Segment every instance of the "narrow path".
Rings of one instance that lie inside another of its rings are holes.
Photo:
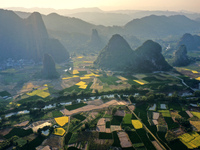
[[[136,114],[130,109],[129,109],[134,116],[142,123],[145,129],[148,133],[152,135],[152,136],[157,142],[161,147],[163,150],[167,150],[166,149],[154,135],[146,126]],[[130,107],[128,106],[127,106],[128,108]]]
[[[67,132],[65,133],[68,133],[70,124],[70,119],[71,117],[69,115],[68,119],[69,117],[68,123]]]
[[[191,87],[186,84],[183,79],[172,74],[168,72],[166,72],[167,74],[172,76],[180,80],[181,80],[182,84],[189,88],[193,91],[194,91]]]

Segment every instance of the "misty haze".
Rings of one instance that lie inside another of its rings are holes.
[[[175,150],[200,149],[200,17],[200,0],[171,0],[167,1],[161,0],[154,0],[150,1],[144,0],[126,0],[122,1],[118,0],[86,1],[76,0],[72,1],[52,0],[35,1],[31,0],[0,0],[0,150],[137,150]]]

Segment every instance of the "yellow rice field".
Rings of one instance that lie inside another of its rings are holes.
[[[143,85],[146,84],[138,80],[132,80],[135,82],[140,83],[138,84]]]
[[[83,58],[83,56],[79,56],[76,58],[80,58],[79,59]]]
[[[189,149],[193,149],[199,147],[200,145],[200,135],[199,134],[195,132],[190,132],[192,133],[186,133],[178,137],[182,143],[186,145]]]
[[[197,130],[198,131],[200,131],[200,121],[190,121],[190,124],[194,126]]]
[[[192,114],[200,119],[200,112],[193,112],[191,111]]]
[[[51,94],[47,92],[45,92],[44,91],[37,94],[37,96],[39,96],[43,98],[45,98],[49,96]]]
[[[194,70],[190,70],[192,71],[192,73],[196,74],[194,73],[198,73],[198,72]]]
[[[45,92],[45,90],[48,90],[48,87],[45,88],[41,90],[42,89],[36,90],[35,90],[32,92],[26,93],[27,95],[32,96],[36,95],[41,97],[44,98],[48,97],[50,94],[49,92]]]
[[[93,73],[90,74],[86,74],[85,77],[90,77],[93,76],[97,77],[101,76]]]
[[[133,125],[135,129],[139,129],[143,127],[142,123],[138,120],[132,120],[132,125]]]
[[[80,81],[80,82],[75,85],[78,85],[80,87],[78,88],[85,89],[87,88],[87,86],[86,82]]]
[[[194,79],[199,80],[200,80],[200,77]]]
[[[62,128],[55,128],[54,131],[55,136],[56,135],[63,136],[65,132],[66,131]]]
[[[81,81],[79,82],[75,85],[82,86],[80,85],[85,85],[87,83],[85,82]]]
[[[79,71],[77,70],[73,70],[73,73],[71,74],[79,74]]]
[[[182,69],[189,71],[190,71],[195,74],[200,72],[193,70],[185,68]]]
[[[119,79],[124,81],[129,80],[121,76],[117,76]]]
[[[63,116],[63,117],[54,118],[57,124],[61,126],[64,126],[67,122],[68,124],[68,117],[67,116]]]
[[[81,80],[88,79],[90,79],[89,75],[87,78],[87,76],[85,77],[80,77]]]
[[[72,78],[76,78],[80,76],[74,75],[71,77],[67,77],[61,78],[64,80],[71,79]]]

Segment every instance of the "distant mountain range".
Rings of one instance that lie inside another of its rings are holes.
[[[69,53],[64,47],[58,40],[51,38],[49,38],[47,31],[42,18],[40,14],[35,12],[30,15],[27,19],[23,19],[16,15],[14,12],[5,10],[0,10],[0,60],[2,61],[11,58],[18,60],[21,59],[31,59],[37,62],[43,61],[42,60],[44,53],[48,53],[53,56],[56,62],[61,62],[68,59],[69,57]]]
[[[165,60],[162,54],[161,53],[162,49],[160,45],[157,43],[150,40],[147,41],[142,44],[143,45],[139,47],[134,51],[132,50],[129,45],[123,37],[118,34],[114,35],[113,35],[104,49],[100,51],[99,55],[95,61],[94,64],[98,67],[104,69],[106,69],[116,71],[125,71],[139,73],[144,72],[163,71],[167,71],[171,69],[172,68]]]
[[[183,15],[167,16],[159,16],[153,15],[141,18],[142,19],[134,19],[123,26],[111,26],[95,25],[82,20],[81,19],[64,16],[54,13],[47,15],[40,15],[39,13],[15,12],[4,10],[0,10],[0,22],[1,20],[0,29],[1,33],[0,37],[1,51],[6,51],[1,57],[5,59],[13,55],[14,58],[32,58],[36,60],[41,60],[43,53],[48,52],[54,57],[55,61],[61,61],[70,56],[67,51],[85,53],[91,52],[98,53],[100,49],[102,49],[114,33],[115,34],[120,34],[129,42],[132,48],[136,48],[148,39],[161,39],[176,36],[180,37],[186,33],[198,33],[200,30],[200,22],[190,19]],[[138,11],[119,11],[115,13],[120,15],[120,12],[129,13],[138,13]],[[101,13],[102,11],[95,8],[90,12]],[[78,10],[80,11],[84,11],[88,9]],[[14,55],[17,50],[18,54]],[[97,31],[96,34],[92,31]],[[28,48],[29,52],[26,52]]]
[[[136,10],[122,10],[108,11],[104,11],[96,7],[88,8],[67,9],[62,9],[42,8],[20,8],[14,7],[16,8],[7,8],[7,9],[15,11],[19,11],[32,13],[33,12],[39,12],[42,14],[47,15],[51,13],[56,13],[60,15],[72,17],[75,17],[96,25],[113,26],[113,25],[122,26],[134,19],[139,19],[148,16],[153,15],[157,15],[159,16],[163,15],[167,16],[178,15],[183,15],[189,18],[194,20],[195,19],[200,18],[200,13],[197,13],[182,11],[177,12],[173,11],[156,11]]]

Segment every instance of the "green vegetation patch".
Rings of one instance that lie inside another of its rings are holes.
[[[27,102],[34,102],[38,100],[46,100],[36,95],[35,96],[31,96],[27,98],[21,99],[23,100],[18,101],[19,104],[23,104]]]
[[[77,114],[72,117],[82,121],[86,119],[86,117],[80,114]]]
[[[168,110],[158,110],[160,111],[157,111],[161,113],[163,117],[171,117],[170,111]]]
[[[189,119],[190,118],[188,114],[184,111],[182,111],[178,113],[180,115],[184,118]]]
[[[0,96],[4,97],[5,96],[11,96],[11,94],[9,92],[5,91],[1,91],[0,94]]]
[[[25,130],[20,128],[13,128],[8,134],[4,136],[7,140],[8,139],[15,135],[19,137],[24,137],[29,135],[33,133],[32,129]]]
[[[81,76],[88,74],[87,73],[87,71],[79,71],[78,75]]]
[[[22,139],[24,138],[20,138],[14,141],[14,143],[20,147],[24,146],[27,142],[27,140]]]
[[[149,138],[148,138],[145,130],[141,128],[142,129],[139,129],[138,128],[137,133],[140,137],[142,141],[147,149],[156,150],[156,149],[151,142]]]
[[[110,128],[111,124],[110,120],[109,122],[108,120],[106,123],[106,128]]]
[[[200,112],[191,112],[192,114],[200,119]]]
[[[168,128],[169,130],[178,128],[179,126],[179,124],[173,121],[174,120],[170,117],[164,117],[165,120],[168,126]]]
[[[173,102],[171,102],[171,104],[170,102],[168,106],[170,110],[173,110],[182,111],[182,108],[179,103]]]
[[[114,141],[112,145],[112,146],[117,147],[121,147],[119,138],[116,131],[113,132],[113,137]]]
[[[87,86],[88,87],[84,90],[88,91],[92,91],[91,90],[90,88],[93,83],[94,82],[90,82]]]
[[[74,85],[70,87],[60,91],[59,94],[62,94],[66,92],[71,94],[73,91],[79,92],[83,89],[79,88],[79,86],[78,85]]]
[[[112,115],[108,114],[106,114],[105,113],[104,118],[112,118]]]
[[[41,136],[37,136],[36,138],[29,143],[24,145],[21,149],[22,150],[35,150],[36,147],[42,144],[42,143],[45,139],[45,137]]]
[[[73,133],[69,132],[65,135],[64,140],[65,145],[68,145],[68,141],[69,142],[72,135],[72,134]]]
[[[97,77],[102,81],[100,82],[107,83],[109,85],[117,85],[119,84],[115,82],[119,80],[117,77],[113,76],[108,76],[106,77]]]
[[[132,143],[133,144],[142,143],[142,142],[136,131],[127,131],[127,133]]]
[[[68,143],[69,144],[73,144],[77,142],[78,137],[78,133],[76,133],[74,132],[71,137]]]
[[[120,125],[122,121],[123,117],[119,116],[113,116],[112,120],[111,121],[111,125]]]
[[[62,117],[63,115],[60,111],[56,110],[52,112],[52,114],[54,118],[57,117]]]
[[[112,139],[112,133],[99,132],[99,139]]]
[[[132,124],[131,120],[132,118],[132,114],[126,114],[123,119],[123,124]]]
[[[145,149],[144,144],[145,143],[135,143],[137,144],[133,144],[133,147],[137,148],[144,147]]]
[[[75,109],[80,108],[87,105],[87,103],[79,103],[77,104],[76,104],[65,106],[66,109],[70,111]]]
[[[160,82],[161,80],[155,77],[151,76],[142,78],[144,80],[151,83],[152,82]]]

